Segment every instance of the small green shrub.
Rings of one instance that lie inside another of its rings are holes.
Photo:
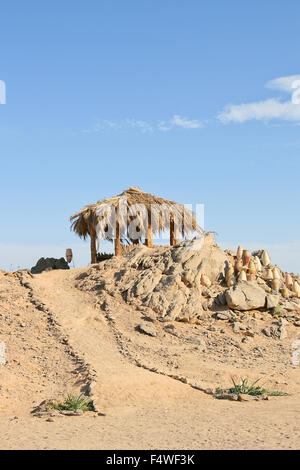
[[[273,312],[273,316],[280,316],[282,312],[281,306],[279,303],[275,308]]]
[[[256,384],[262,379],[258,379],[252,383],[250,383],[248,378],[241,379],[241,381],[238,385],[234,380],[235,379],[231,378],[234,386],[228,389],[216,388],[216,394],[225,394],[223,393],[240,395],[243,394],[253,396],[259,396],[263,395],[274,396],[284,396],[289,395],[285,392],[279,391],[270,391]]]
[[[77,396],[72,394],[68,394],[65,398],[63,402],[57,402],[52,404],[53,408],[59,411],[78,411],[80,410],[84,412],[91,411],[92,411],[92,404],[91,399],[83,394],[81,394]]]

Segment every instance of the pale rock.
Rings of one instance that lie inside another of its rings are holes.
[[[295,310],[295,305],[294,305],[290,302],[284,302],[282,305],[284,309],[288,311],[289,312],[293,312],[291,311]]]
[[[174,333],[176,329],[174,325],[172,324],[168,324],[164,326],[164,330],[166,330],[166,331]]]
[[[239,333],[241,331],[246,331],[246,326],[240,322],[236,321],[237,322],[234,322],[232,326],[233,326],[233,330],[235,333]]]
[[[137,328],[139,331],[145,334],[153,337],[157,336],[157,331],[154,325],[151,323],[145,321],[138,325]]]
[[[273,295],[269,294],[268,296],[267,294],[267,299],[266,308],[269,309],[274,308],[278,305],[280,300],[280,296],[278,295]]]
[[[190,318],[191,314],[186,307],[186,298],[183,292],[179,291],[178,291],[174,293],[174,294],[167,310],[167,314],[166,317],[167,317],[171,320],[173,320],[183,318]],[[200,303],[199,304],[199,308],[201,308]]]
[[[266,295],[265,291],[260,288],[256,283],[245,281],[243,281],[227,290],[225,294],[227,304],[230,308],[243,311],[259,309],[265,307],[266,299]]]
[[[196,290],[192,291],[186,303],[186,306],[182,309],[187,316],[191,317],[200,315],[203,313],[203,309],[201,303],[198,292]]]
[[[155,312],[160,315],[164,316],[166,312],[169,305],[169,304],[166,298],[162,293],[158,292],[153,292],[149,297],[147,301],[147,305]]]
[[[220,293],[215,297],[214,302],[218,305],[225,306],[227,304],[225,292],[222,292]]]
[[[202,296],[206,297],[207,298],[211,298],[212,296],[212,295],[209,289],[205,287],[203,287],[202,290]]]
[[[288,325],[288,321],[284,318],[280,318],[278,321],[278,325],[281,326],[286,326]]]
[[[266,327],[262,329],[262,332],[265,336],[270,337],[272,336],[270,329],[271,328]]]
[[[219,312],[216,314],[216,318],[219,320],[227,320],[231,319],[231,314],[228,312]]]
[[[160,282],[161,278],[161,272],[157,270],[151,271],[152,270],[147,270],[143,276],[136,282],[132,289],[134,295],[139,296],[146,296],[151,292],[152,292],[159,282]]]
[[[197,349],[203,351],[207,350],[206,349],[206,343],[204,339],[197,337],[189,337],[188,339],[187,337],[187,341],[197,345]]]
[[[278,333],[279,339],[285,339],[287,336],[287,332],[284,326],[280,326],[278,330]]]
[[[209,278],[206,274],[202,274],[201,277],[201,285],[203,285],[203,286],[208,288],[211,287],[211,283],[212,284]]]
[[[194,240],[183,243],[177,248],[173,250],[172,256],[174,261],[182,263],[185,270],[189,269],[196,270],[201,274],[207,275],[210,280],[214,281],[219,277],[220,273],[224,274],[227,257],[224,251],[216,244],[212,233],[208,233],[204,236],[202,244],[200,240]]]
[[[195,285],[195,280],[197,273],[197,271],[191,270],[187,270],[189,271],[184,271],[181,276],[181,280],[187,287],[191,287]]]
[[[162,277],[156,285],[154,289],[156,291],[160,291],[165,290],[169,291],[181,289],[184,290],[185,285],[182,285],[181,276],[179,275],[168,275],[166,276],[162,276]],[[186,293],[189,290],[185,290]]]
[[[248,327],[245,332],[246,335],[250,337],[254,337],[255,335],[255,331],[251,328]]]

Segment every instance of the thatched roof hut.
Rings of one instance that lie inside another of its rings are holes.
[[[90,235],[91,243],[91,257],[92,263],[96,263],[96,240],[102,238],[108,239],[115,242],[115,256],[121,255],[121,243],[127,242],[135,244],[140,242],[144,239],[147,246],[152,248],[152,233],[157,235],[166,230],[170,231],[170,245],[174,245],[178,243],[180,234],[187,237],[192,231],[204,232],[197,224],[194,213],[181,204],[158,197],[149,193],[143,192],[140,188],[131,187],[118,195],[113,197],[87,206],[75,214],[70,218],[71,224],[71,229],[81,237],[85,239]]]

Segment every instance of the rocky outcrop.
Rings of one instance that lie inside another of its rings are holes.
[[[193,240],[184,242],[173,248],[167,248],[163,251],[156,253],[143,248],[138,248],[132,251],[128,258],[133,262],[133,266],[139,268],[134,284],[127,289],[127,299],[133,302],[140,301],[155,312],[162,321],[181,320],[187,320],[200,316],[203,312],[201,300],[202,287],[201,282],[201,275],[204,274],[214,281],[218,278],[225,268],[227,257],[214,241],[212,234],[208,234],[201,240]]]
[[[212,233],[207,233],[202,240],[193,240],[182,243],[176,248],[172,250],[172,258],[175,263],[181,263],[185,270],[195,270],[200,275],[205,274],[212,282],[216,281],[220,274],[225,272],[226,263],[228,259],[226,253],[216,244]]]
[[[85,290],[91,290],[106,298],[113,298],[128,305],[141,312],[143,319],[150,319],[154,324],[148,323],[142,324],[136,330],[147,335],[155,335],[156,321],[168,324],[175,321],[206,327],[209,332],[219,331],[223,336],[229,331],[231,335],[242,337],[242,341],[246,343],[259,334],[278,340],[285,340],[291,326],[300,327],[300,300],[296,293],[286,288],[286,276],[279,268],[269,263],[267,267],[263,267],[257,256],[249,259],[248,264],[243,264],[232,251],[223,251],[215,242],[212,234],[206,234],[203,238],[184,241],[174,246],[157,246],[150,249],[144,245],[133,246],[125,256],[111,258],[91,267],[89,272],[78,276],[78,286]],[[281,318],[287,318],[288,327],[278,326],[274,334],[272,322]],[[289,286],[299,281],[298,277],[292,274]]]
[[[70,269],[68,264],[66,260],[63,258],[58,259],[52,258],[41,258],[34,267],[31,268],[31,273],[34,274],[38,274],[44,271],[50,270],[65,269]]]
[[[202,291],[205,287],[202,281],[203,275],[213,283],[223,275],[227,261],[227,256],[215,242],[212,234],[207,234],[200,240],[196,239],[183,242],[173,247],[157,247],[150,249],[142,245],[134,247],[123,257],[116,258],[100,263],[96,268],[99,272],[97,279],[97,284],[94,289],[107,291],[112,296],[121,295],[126,302],[152,311],[159,320],[164,322],[176,320],[181,321],[189,321],[193,319],[202,318],[204,314],[202,304]]]
[[[262,289],[254,282],[243,281],[234,286],[227,290],[225,294],[226,298],[227,305],[232,309],[244,311],[257,309],[264,308],[266,304],[266,292]]]

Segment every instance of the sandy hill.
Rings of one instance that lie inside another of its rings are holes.
[[[288,299],[284,290],[285,274],[278,270],[281,286],[278,292],[273,289],[269,271],[275,268],[270,263],[259,271],[253,281],[230,282],[226,274],[235,260],[233,253],[221,250],[209,235],[201,248],[191,242],[172,247],[147,248],[142,246],[135,247],[124,257],[116,258],[82,269],[46,272],[34,276],[25,271],[0,274],[0,340],[6,343],[7,364],[0,367],[0,448],[299,448],[299,404],[300,382],[299,366],[292,363],[292,346],[299,337],[300,305],[297,295],[290,290]],[[96,409],[106,416],[91,411],[82,417],[59,417],[49,421],[44,417],[38,418],[30,413],[42,401],[71,392],[91,394]],[[287,397],[272,397],[267,401],[233,402],[215,399],[211,394],[218,387],[230,387],[232,376],[238,379],[242,377],[259,378],[268,389],[289,392]]]

